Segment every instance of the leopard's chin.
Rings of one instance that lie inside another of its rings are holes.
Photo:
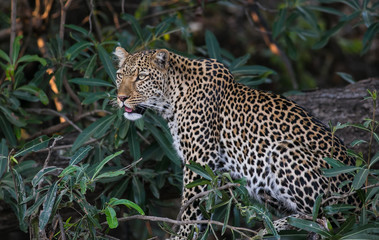
[[[145,111],[145,109],[138,106],[134,109],[133,109],[126,107],[124,108],[125,110],[124,114],[123,114],[125,118],[131,121],[135,121],[141,118],[142,118],[143,114]]]

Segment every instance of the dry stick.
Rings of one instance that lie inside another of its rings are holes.
[[[41,113],[43,110],[43,112],[50,113],[63,118],[72,126],[77,130],[77,131],[82,132],[82,129],[81,129],[75,124],[65,115],[57,111],[50,109],[41,109],[42,111],[38,111]],[[28,109],[27,108],[27,112],[29,110],[29,111],[34,109]]]
[[[215,190],[213,189],[211,190],[210,190],[203,192],[197,194],[187,201],[181,208],[177,216],[176,221],[178,221],[180,220],[182,215],[189,205],[191,204],[197,199],[207,195]],[[215,189],[220,190],[228,189],[228,188],[240,186],[240,184],[236,183],[228,183]],[[172,228],[176,231],[177,225],[174,225]]]
[[[177,225],[183,225],[208,224],[212,224],[220,226],[224,226],[224,223],[218,221],[212,220],[196,220],[178,221],[173,219],[162,217],[153,216],[139,215],[134,215],[132,216],[118,218],[118,221],[121,222],[133,220],[141,220],[159,222],[165,222]],[[253,230],[247,228],[230,226],[231,225],[226,225],[226,228],[231,229],[229,230],[235,231],[242,235],[247,236],[244,232],[248,232],[253,234],[257,234],[257,232]],[[103,225],[107,225],[107,221],[100,224]]]
[[[59,225],[61,234],[61,238],[62,240],[66,240],[65,232],[64,231],[64,227],[62,219],[63,218],[59,215],[61,214],[57,214]]]
[[[63,122],[65,123],[60,123],[56,125],[50,127],[34,134],[29,137],[28,139],[33,139],[39,136],[44,135],[50,135],[54,133],[58,132],[63,129],[70,125],[68,122]],[[87,112],[81,115],[74,118],[73,122],[79,121],[80,120],[90,115],[92,115],[100,112],[108,114],[110,114],[110,112],[105,110],[92,110],[94,111]],[[31,112],[35,112],[39,114],[43,114],[46,113],[46,109],[30,108],[28,109],[26,109],[26,111]]]
[[[64,0],[60,0],[61,8],[61,15],[60,28],[59,35],[62,40],[64,39],[64,27],[67,11],[72,1],[73,0],[67,0],[67,1],[64,5]]]

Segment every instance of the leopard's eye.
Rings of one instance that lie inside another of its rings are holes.
[[[148,78],[149,74],[147,73],[141,73],[138,75],[138,79],[136,80],[144,80]]]

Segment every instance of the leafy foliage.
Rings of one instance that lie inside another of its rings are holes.
[[[111,23],[112,17],[99,9],[90,9],[94,16],[90,16],[88,25],[73,23],[62,25],[69,34],[63,39],[56,35],[54,22],[49,28],[51,32],[45,37],[38,38],[39,45],[29,49],[27,44],[33,36],[17,36],[13,43],[12,56],[0,49],[0,66],[3,71],[0,82],[0,198],[11,207],[18,221],[20,230],[37,237],[40,231],[52,234],[56,239],[65,233],[66,239],[105,238],[109,230],[117,228],[122,211],[127,216],[134,214],[156,214],[155,207],[165,205],[167,188],[177,198],[182,188],[182,163],[172,146],[172,138],[165,121],[153,112],[147,111],[143,119],[131,123],[122,116],[122,110],[112,107],[116,96],[114,60],[111,53],[118,44],[132,52],[153,48],[166,48],[189,57],[201,56],[215,58],[227,66],[239,82],[255,88],[278,80],[279,70],[255,64],[251,57],[251,52],[239,55],[226,49],[222,39],[210,30],[205,31],[200,43],[189,25],[188,16],[180,10],[172,9],[155,17],[147,16],[149,1],[143,1],[133,13],[121,13],[117,23]],[[272,37],[277,41],[292,60],[301,60],[303,48],[323,49],[344,27],[356,22],[354,28],[364,29],[359,50],[362,55],[367,54],[373,46],[379,29],[377,11],[379,5],[373,1],[320,1],[312,2],[291,0],[277,6],[277,13],[272,23]],[[203,216],[223,222],[220,230],[222,235],[228,234],[231,229],[232,237],[245,236],[241,232],[228,228],[229,225],[255,227],[261,222],[278,238],[279,234],[272,226],[272,217],[264,207],[250,202],[243,179],[233,180],[228,173],[214,173],[209,167],[192,164],[188,166],[203,178],[186,186],[207,185],[211,193],[203,200]],[[317,213],[308,225],[296,219],[290,220],[293,225],[305,230],[319,233],[323,237],[334,239],[347,239],[363,237],[374,238],[377,233],[373,220],[378,214],[379,186],[371,187],[378,173],[374,167],[379,159],[379,152],[374,155],[350,152],[358,160],[356,166],[344,166],[332,159],[326,159],[334,167],[325,171],[325,175],[330,176],[343,172],[354,174],[353,190],[361,193],[364,204],[358,223],[350,216],[347,222],[336,229],[323,229],[316,223]],[[350,124],[335,126],[333,132],[343,127],[356,127],[370,134],[370,143],[357,139],[352,144],[371,144],[379,139],[376,132],[378,123],[373,116],[362,124]],[[152,232],[139,222],[131,222],[134,239],[147,238]],[[328,206],[322,209],[316,203],[314,212],[347,213],[351,206]],[[336,17],[338,22],[329,28],[325,22],[324,14]],[[188,9],[209,7],[206,2],[189,2]],[[201,235],[204,240],[209,234],[215,234],[215,225],[207,224],[207,230]],[[349,82],[354,82],[353,76],[339,71],[338,76]],[[218,4],[243,9],[241,2],[231,2]],[[220,190],[219,186],[236,182],[241,186]],[[369,98],[376,104],[376,92],[369,92]],[[304,237],[304,232],[286,235]],[[153,233],[163,237],[163,233]]]

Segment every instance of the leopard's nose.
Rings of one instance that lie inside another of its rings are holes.
[[[118,96],[118,99],[122,102],[126,101],[129,97],[130,96],[120,95],[122,96]]]

